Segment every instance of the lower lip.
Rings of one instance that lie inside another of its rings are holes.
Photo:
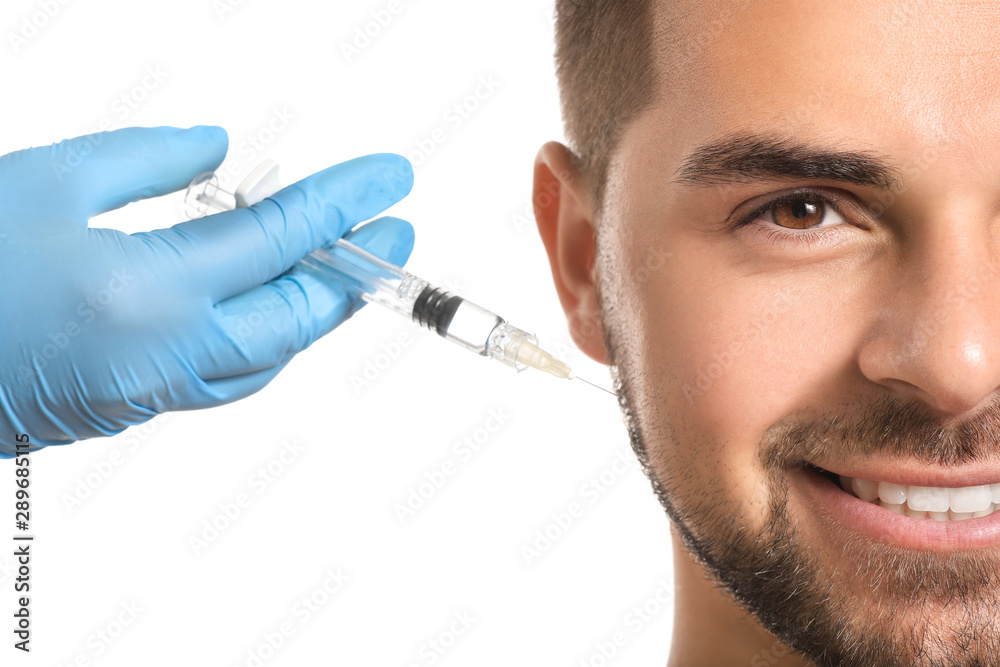
[[[848,493],[816,471],[800,466],[789,468],[790,489],[802,495],[807,507],[819,508],[821,519],[834,521],[849,530],[876,541],[919,550],[945,552],[986,548],[1000,544],[1000,510],[987,516],[955,521],[941,522],[930,519],[913,519],[860,499]]]

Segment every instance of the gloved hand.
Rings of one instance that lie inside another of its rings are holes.
[[[225,156],[229,139],[222,128],[201,126],[192,128],[133,128],[85,136],[0,157],[0,456],[13,456],[16,433],[29,434],[32,449],[117,433],[167,411],[207,408],[238,400],[260,390],[298,353],[348,318],[365,302],[295,264],[308,253],[334,242],[357,223],[372,218],[407,195],[412,187],[412,170],[405,158],[390,154],[371,155],[333,166],[290,186],[250,208],[226,212],[154,231],[130,234],[87,226],[91,217],[138,200],[181,190],[199,173],[217,168]],[[404,264],[413,248],[413,227],[398,218],[381,218],[350,233],[345,238],[394,264]]]

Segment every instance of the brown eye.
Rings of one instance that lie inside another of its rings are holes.
[[[804,199],[780,204],[772,209],[774,222],[780,226],[795,229],[807,229],[822,223],[824,218],[825,206],[822,201]]]

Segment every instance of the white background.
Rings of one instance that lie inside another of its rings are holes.
[[[673,611],[663,603],[671,580],[668,522],[631,453],[615,399],[585,385],[509,369],[461,350],[375,306],[368,307],[300,355],[267,388],[243,402],[207,411],[169,414],[113,438],[87,441],[34,454],[33,650],[29,656],[13,649],[13,545],[0,551],[0,664],[121,665],[653,665],[666,663]],[[407,268],[506,316],[566,358],[583,375],[610,387],[607,371],[572,347],[530,209],[532,165],[539,146],[562,135],[554,70],[551,2],[402,1],[387,26],[370,23],[390,0],[347,2],[189,0],[157,3],[104,0],[55,3],[9,0],[3,3],[0,61],[3,101],[0,153],[90,133],[108,118],[114,127],[219,124],[229,131],[233,185],[265,156],[279,161],[286,184],[343,160],[374,152],[400,152],[415,163],[415,191],[389,212],[414,223],[417,243]],[[128,206],[91,222],[132,232],[180,223],[180,194]],[[458,469],[404,522],[395,508],[448,460]],[[0,512],[13,520],[13,465],[0,464]],[[342,50],[367,26],[376,35],[349,59]],[[492,95],[470,99],[483,76],[499,83]],[[222,513],[242,492],[251,500],[234,519]],[[349,578],[334,594],[322,590],[329,572]],[[483,443],[470,458],[454,448],[467,436]],[[484,438],[490,410],[504,414],[503,427]],[[288,465],[274,462],[289,442],[302,450]],[[460,125],[445,118],[456,103],[470,106]],[[601,655],[617,632],[620,645],[609,660]],[[446,141],[421,152],[437,127]],[[257,471],[270,466],[278,473],[262,486]],[[467,629],[453,623],[456,614],[474,619]],[[568,525],[564,516],[576,502],[581,509]],[[307,618],[301,599],[317,600]],[[392,340],[406,343],[390,358]],[[193,537],[207,541],[196,553]]]

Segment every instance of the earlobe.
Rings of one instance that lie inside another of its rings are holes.
[[[534,171],[533,206],[538,229],[547,253],[558,297],[566,315],[570,333],[575,344],[590,357],[600,363],[607,363],[607,354],[604,343],[600,314],[599,281],[595,264],[596,252],[596,235],[595,218],[590,197],[569,148],[557,142],[549,142],[541,148],[536,159]]]

